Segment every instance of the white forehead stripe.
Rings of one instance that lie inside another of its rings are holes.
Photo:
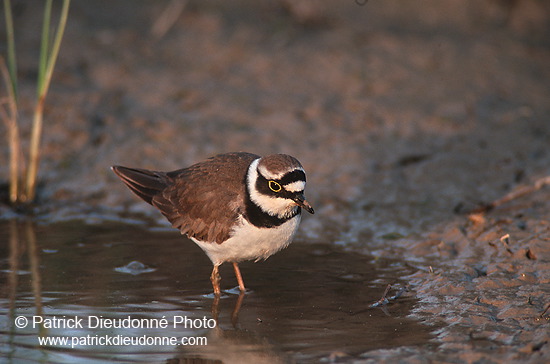
[[[262,165],[261,164],[258,168],[258,169],[261,175],[265,177],[267,179],[279,179],[281,178],[288,173],[298,170],[305,172],[302,167],[297,167],[291,170],[284,171],[279,173],[275,174],[266,169],[266,167]]]
[[[305,182],[303,181],[296,181],[291,183],[290,183],[283,186],[285,190],[286,190],[290,192],[300,192],[304,190],[305,186]]]

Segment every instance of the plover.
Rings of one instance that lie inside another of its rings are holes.
[[[177,228],[203,249],[213,264],[211,279],[215,295],[221,295],[218,267],[225,262],[232,262],[241,292],[246,291],[238,265],[240,261],[266,259],[290,244],[301,220],[301,207],[312,214],[314,210],[304,197],[306,177],[303,167],[296,158],[283,154],[275,154],[262,157],[250,153],[236,152],[218,155],[189,167],[169,172],[152,171],[144,169],[113,166],[112,169],[135,194],[148,203],[154,206]]]

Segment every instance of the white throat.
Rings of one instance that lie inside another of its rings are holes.
[[[258,164],[261,159],[256,159],[250,164],[247,175],[247,188],[251,201],[259,207],[263,211],[272,216],[276,216],[280,218],[286,218],[292,216],[298,207],[294,202],[288,199],[277,197],[269,196],[259,193],[256,189],[256,184],[258,177]]]

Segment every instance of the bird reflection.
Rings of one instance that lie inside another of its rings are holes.
[[[289,361],[287,355],[279,351],[270,343],[268,339],[250,330],[240,329],[238,323],[240,311],[245,298],[245,292],[240,292],[233,308],[231,315],[231,324],[230,328],[224,328],[224,323],[220,321],[220,313],[223,309],[223,305],[219,295],[213,295],[212,310],[212,316],[216,321],[216,327],[212,328],[206,335],[207,339],[207,345],[201,346],[185,347],[181,347],[181,353],[175,357],[166,360],[166,364],[206,364],[229,363],[285,363]]]
[[[234,328],[236,328],[238,324],[238,316],[245,296],[245,292],[240,291],[238,296],[237,301],[233,309],[231,316],[231,321]],[[220,306],[220,295],[215,295],[212,304],[211,313],[212,311],[212,317],[216,320],[217,324],[219,320]]]

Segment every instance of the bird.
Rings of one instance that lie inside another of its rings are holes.
[[[306,174],[300,162],[288,154],[275,154],[263,156],[245,152],[232,152],[217,155],[188,167],[168,172],[126,167],[116,165],[111,168],[133,193],[160,211],[172,225],[198,245],[212,261],[213,267],[210,278],[215,296],[221,295],[219,266],[226,262],[232,263],[241,293],[247,291],[238,265],[241,261],[266,259],[290,244],[300,223],[302,209],[314,215],[314,209],[305,198]]]

